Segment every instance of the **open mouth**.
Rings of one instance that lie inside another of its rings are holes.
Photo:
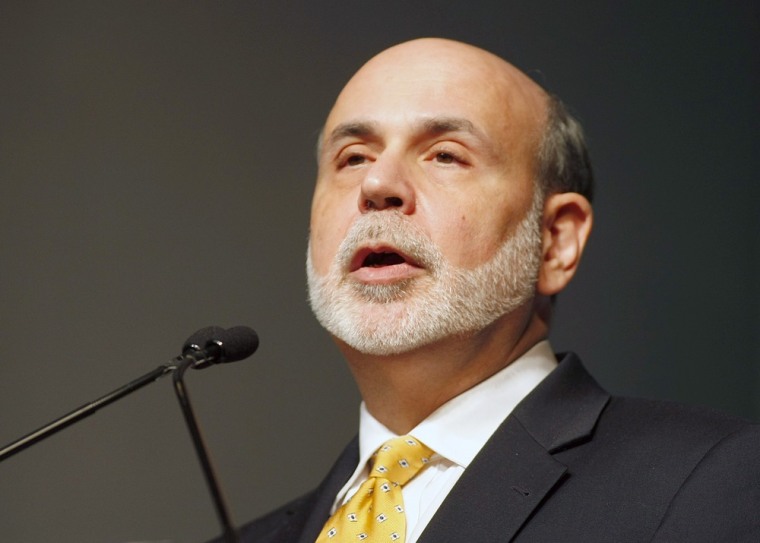
[[[362,267],[378,267],[387,266],[404,263],[405,259],[400,255],[398,253],[388,252],[375,253],[373,252],[366,257],[362,263]]]
[[[364,268],[380,268],[407,264],[414,267],[422,267],[410,258],[402,253],[391,247],[384,246],[371,248],[367,247],[361,249],[355,254],[350,267],[351,272]]]

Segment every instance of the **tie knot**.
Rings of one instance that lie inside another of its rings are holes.
[[[370,477],[386,479],[392,483],[400,485],[404,485],[418,473],[428,462],[433,451],[410,435],[406,435],[389,440],[375,453],[370,473]]]

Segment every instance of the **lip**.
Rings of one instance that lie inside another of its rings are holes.
[[[411,278],[421,274],[424,269],[419,263],[398,249],[388,244],[380,244],[369,246],[361,247],[355,254],[350,263],[349,274],[354,279],[364,283],[383,284]],[[388,258],[388,263],[377,265],[366,265],[367,260],[374,255],[385,254],[394,255]]]

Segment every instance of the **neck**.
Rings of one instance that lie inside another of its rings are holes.
[[[443,404],[501,370],[547,336],[548,324],[528,307],[520,314],[506,315],[485,329],[466,337],[447,338],[439,342],[405,353],[387,356],[377,356],[361,353],[338,340],[338,345],[346,357],[367,408],[376,419],[398,435],[406,434]]]

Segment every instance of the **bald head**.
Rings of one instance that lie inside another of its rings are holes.
[[[387,106],[403,106],[407,115],[412,112],[430,115],[456,116],[457,110],[467,109],[492,121],[490,128],[496,130],[505,145],[508,139],[535,154],[546,119],[548,97],[544,90],[523,73],[499,57],[477,47],[450,40],[435,38],[423,38],[399,44],[380,53],[367,62],[350,80],[339,95],[325,125],[325,133],[328,137],[340,119],[375,115],[377,95],[383,95]],[[448,111],[436,108],[443,100]]]
[[[546,109],[547,96],[544,90],[522,72],[496,55],[471,45],[441,38],[422,38],[399,44],[380,53],[368,61],[354,76],[345,87],[336,104],[347,94],[368,90],[367,84],[378,84],[397,85],[406,82],[427,80],[440,82],[442,86],[440,91],[451,92],[456,85],[472,86],[492,98],[505,100],[506,104],[522,108],[520,112],[530,116],[540,124]]]
[[[529,153],[533,158],[535,180],[545,192],[579,192],[591,201],[593,177],[580,124],[570,116],[561,102],[549,94],[527,75],[500,57],[472,45],[442,38],[421,38],[399,44],[383,51],[364,64],[349,81],[339,95],[320,136],[319,156],[324,138],[330,138],[339,121],[352,116],[357,118],[372,107],[372,99],[380,95],[410,98],[414,94],[418,100],[410,107],[422,111],[441,97],[450,97],[449,104],[457,101],[462,105],[477,106],[478,110],[493,121],[493,127],[500,135],[500,141],[510,153]]]

